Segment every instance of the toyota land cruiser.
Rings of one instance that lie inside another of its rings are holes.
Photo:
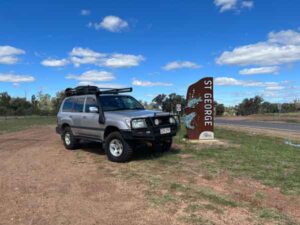
[[[133,88],[113,89],[104,89],[91,86],[80,86],[76,88],[67,88],[65,92],[66,97],[61,104],[57,117],[57,123],[56,132],[60,134],[66,149],[76,149],[80,140],[85,140],[101,142],[109,160],[116,162],[122,162],[129,161],[138,142],[150,142],[156,148],[166,151],[170,149],[172,142],[172,137],[176,135],[178,124],[174,116],[169,113],[159,111],[147,110],[132,96],[120,94],[120,93],[131,92]]]

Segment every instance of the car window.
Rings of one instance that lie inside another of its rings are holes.
[[[103,110],[106,111],[129,110],[141,110],[145,108],[137,101],[137,100],[130,96],[114,95],[110,96],[100,96],[101,105]]]
[[[62,110],[64,112],[72,112],[73,110],[73,105],[74,101],[73,98],[69,98],[65,100],[64,103]]]
[[[73,110],[74,108],[74,112],[83,112],[83,109],[85,97],[78,97],[77,99],[76,97],[76,101],[75,99]]]
[[[89,109],[89,107],[96,107],[98,108],[97,102],[95,98],[91,97],[87,97],[86,99],[85,108],[85,112],[90,112]]]

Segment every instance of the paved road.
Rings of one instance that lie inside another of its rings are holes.
[[[297,132],[300,133],[300,124],[286,123],[279,123],[271,122],[259,121],[239,120],[230,120],[226,119],[216,118],[215,121],[216,124],[225,125],[231,125],[258,128],[263,128],[281,130],[293,132]]]

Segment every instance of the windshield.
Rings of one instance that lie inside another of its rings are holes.
[[[101,104],[103,111],[108,111],[127,110],[143,110],[144,108],[137,100],[130,96],[114,95],[116,96],[100,96],[100,97]]]

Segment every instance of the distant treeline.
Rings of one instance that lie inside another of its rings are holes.
[[[30,102],[25,98],[16,97],[12,97],[6,92],[2,92],[4,93],[0,93],[0,116],[16,116],[39,115],[55,115],[57,112],[62,101],[64,97],[64,92],[57,92],[56,96],[52,97],[48,94],[44,94],[40,92],[36,95],[32,95]]]
[[[52,97],[48,94],[40,92],[36,95],[32,95],[30,100],[18,97],[12,97],[6,92],[0,93],[0,116],[16,116],[39,115],[56,115],[65,96],[63,91],[55,93],[57,94]],[[222,104],[215,102],[215,113],[218,117],[224,114],[237,115],[242,115],[242,116],[262,113],[284,113],[300,111],[300,102],[295,100],[294,103],[289,103],[277,104],[268,102],[258,95],[253,98],[246,98],[240,103],[234,107],[226,107]],[[164,94],[160,94],[154,97],[150,103],[143,101],[139,101],[148,109],[160,109],[164,111],[176,113],[176,105],[181,104],[182,108],[181,115],[183,115],[186,104],[186,100],[184,96],[173,93],[168,95]]]
[[[300,102],[296,100],[292,103],[282,103],[278,104],[269,102],[264,100],[263,98],[259,96],[255,96],[254,98],[245,98],[241,103],[234,107],[235,114],[244,116],[249,115],[255,114],[274,113],[284,113],[295,112],[299,111],[300,113]]]

